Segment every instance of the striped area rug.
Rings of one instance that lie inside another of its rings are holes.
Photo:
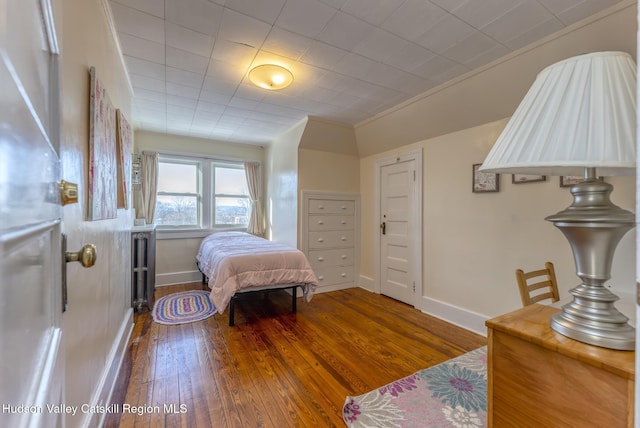
[[[209,292],[202,290],[193,290],[175,293],[159,298],[156,302],[153,309],[152,314],[154,321],[161,324],[172,325],[188,323],[199,321],[207,318],[213,315],[217,312],[209,297]]]

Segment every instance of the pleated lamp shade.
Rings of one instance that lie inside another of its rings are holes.
[[[548,175],[583,175],[585,167],[596,167],[598,176],[623,175],[634,175],[636,171],[636,66],[629,54],[622,52],[598,52],[578,56],[561,61],[546,68],[539,75],[487,156],[480,170],[490,172]]]

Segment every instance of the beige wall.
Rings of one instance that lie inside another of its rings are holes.
[[[353,127],[335,122],[309,117],[298,148],[298,198],[302,200],[301,194],[302,190],[358,194],[360,190],[359,175],[360,162],[359,160]],[[300,216],[302,207],[298,206],[298,216]]]
[[[313,150],[299,148],[298,153],[299,180],[298,193],[299,201],[302,201],[302,190],[308,191],[311,190],[315,191],[359,194],[360,190],[359,179],[360,160],[357,156]],[[303,206],[299,203],[298,212],[298,218],[302,215]],[[301,233],[298,236],[298,246],[301,247]]]
[[[223,142],[198,138],[141,131],[136,131],[135,136],[135,151],[140,152],[144,150],[155,151],[177,154],[187,154],[214,157],[225,159],[259,161],[264,165],[265,151],[263,147],[255,145]],[[156,274],[158,286],[196,280],[200,277],[198,273],[195,261],[197,252],[202,238],[158,239],[156,245]]]
[[[279,138],[266,150],[258,146],[244,145],[140,131],[135,134],[135,151],[151,150],[263,161],[267,182],[266,212],[271,239],[296,246],[298,238],[296,227],[298,219],[296,215],[299,193],[302,189],[351,193],[359,193],[359,159],[357,155],[353,129],[342,124],[310,118],[301,122]],[[194,260],[201,241],[199,238],[161,239],[157,240],[156,272],[157,284],[162,285],[192,281],[199,278]],[[335,148],[337,152],[306,149],[300,147],[321,147],[324,140],[328,149]]]
[[[564,58],[588,52],[608,50],[622,50],[636,57],[636,32],[637,24],[636,1],[626,0],[596,16],[568,27],[566,31],[553,35],[534,45],[520,50],[483,68],[430,91],[380,115],[356,126],[356,136],[359,154],[363,157],[459,130],[468,128],[511,116],[538,73],[546,66]]]
[[[351,193],[359,193],[360,189],[359,176],[360,160],[357,156],[313,150],[299,148],[298,152],[299,184],[299,190],[312,190]]]
[[[62,141],[61,160],[64,179],[79,184],[79,204],[64,206],[64,232],[68,234],[68,247],[70,251],[79,250],[84,243],[93,243],[97,246],[98,258],[94,267],[86,270],[76,263],[67,265],[68,277],[68,310],[63,315],[63,340],[66,366],[65,395],[64,402],[68,405],[95,404],[105,400],[115,376],[113,368],[117,368],[118,346],[123,346],[132,325],[130,302],[130,243],[128,229],[132,221],[132,211],[118,210],[116,220],[85,221],[87,214],[87,182],[89,150],[89,66],[95,66],[98,77],[103,83],[115,108],[121,109],[126,117],[131,118],[131,92],[108,27],[102,0],[60,0],[62,16],[57,16],[57,25],[61,25],[62,73]],[[81,426],[97,416],[78,412],[75,416],[67,415],[67,427]]]
[[[534,49],[527,50],[482,72],[415,102],[359,125],[355,131],[361,156],[360,175],[362,214],[360,271],[364,281],[376,281],[376,270],[373,238],[378,231],[375,213],[375,160],[417,147],[423,147],[423,297],[417,307],[480,332],[484,331],[483,319],[521,307],[513,270],[517,268],[533,269],[549,260],[555,263],[562,295],[579,283],[570,247],[563,234],[543,218],[566,208],[572,200],[567,188],[559,188],[559,177],[551,177],[545,182],[513,185],[509,174],[502,176],[500,193],[477,194],[471,193],[471,168],[474,163],[481,163],[505,124],[507,119],[485,120],[507,110],[511,114],[539,71],[551,62],[579,53],[603,49],[622,50],[636,55],[636,2],[623,2],[623,7],[616,7],[593,22],[577,25],[573,30]],[[612,278],[607,284],[617,289],[632,293],[634,289],[636,252],[633,231],[619,245],[614,259]],[[626,177],[606,179],[615,186],[612,199],[617,205],[633,210],[635,205],[635,179]],[[517,99],[512,99],[511,90],[518,93]],[[478,126],[469,125],[482,120]]]
[[[266,200],[267,212],[267,234],[270,239],[276,242],[280,242],[297,247],[297,230],[298,220],[297,216],[298,204],[298,146],[307,122],[306,118],[275,140],[267,149],[266,157],[267,191]]]
[[[353,126],[338,122],[325,120],[315,117],[309,116],[307,122],[304,132],[301,139],[299,147],[305,149],[336,153],[345,155],[358,156],[358,150]]]
[[[560,231],[544,218],[567,207],[572,201],[569,189],[559,187],[559,177],[549,177],[543,182],[512,184],[511,175],[503,174],[500,178],[500,193],[475,193],[471,192],[472,164],[482,162],[506,121],[502,120],[402,147],[402,152],[422,146],[424,159],[423,194],[423,297],[488,317],[495,316],[515,309],[521,306],[513,270],[520,267],[528,271],[540,267],[548,260],[555,264],[561,293],[565,297],[569,289],[579,284],[569,244]],[[374,237],[377,232],[377,223],[373,217],[375,160],[398,152],[392,151],[361,159],[362,205],[361,275],[372,278],[377,276],[373,262]],[[629,233],[621,242],[616,253],[610,285],[617,289],[633,293],[635,273],[635,249],[633,233]],[[633,177],[607,178],[614,186],[612,200],[618,205],[631,210],[635,204],[635,186]]]
[[[264,148],[260,146],[247,144],[231,143],[192,137],[173,135],[143,131],[135,131],[135,151],[140,152],[144,150],[155,151],[163,151],[178,154],[193,154],[214,157],[221,157],[227,159],[247,160],[264,161]]]

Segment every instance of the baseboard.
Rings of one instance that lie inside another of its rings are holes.
[[[340,283],[342,284],[337,284],[325,286],[320,286],[316,288],[315,293],[317,294],[321,293],[328,292],[353,288],[356,286],[354,283]]]
[[[418,309],[428,314],[448,322],[486,337],[487,333],[485,322],[489,317],[439,301],[431,298],[423,297],[417,309]]]
[[[375,282],[373,278],[366,277],[360,274],[358,284],[359,287],[371,292],[375,292]]]
[[[164,274],[157,274],[155,278],[155,286],[163,286],[196,282],[202,282],[202,273],[196,270],[192,271],[177,272]]]
[[[107,363],[96,390],[90,402],[89,406],[107,406],[111,398],[117,379],[118,374],[121,366],[134,325],[133,320],[133,309],[129,308],[126,313],[110,352],[107,358]],[[84,427],[91,427],[102,426],[107,413],[91,412],[87,412],[81,426]],[[68,371],[73,368],[67,368]]]

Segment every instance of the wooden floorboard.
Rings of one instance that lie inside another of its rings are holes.
[[[283,291],[236,302],[236,325],[229,328],[227,312],[194,323],[172,326],[154,323],[149,312],[136,314],[134,328],[111,402],[119,405],[121,412],[107,415],[104,427],[204,427],[344,427],[341,411],[347,395],[358,395],[487,344],[485,338],[427,315],[403,303],[356,288],[315,295],[310,303],[299,298],[297,313],[290,313],[291,297]],[[157,288],[156,298],[175,292],[202,288],[200,283]]]

